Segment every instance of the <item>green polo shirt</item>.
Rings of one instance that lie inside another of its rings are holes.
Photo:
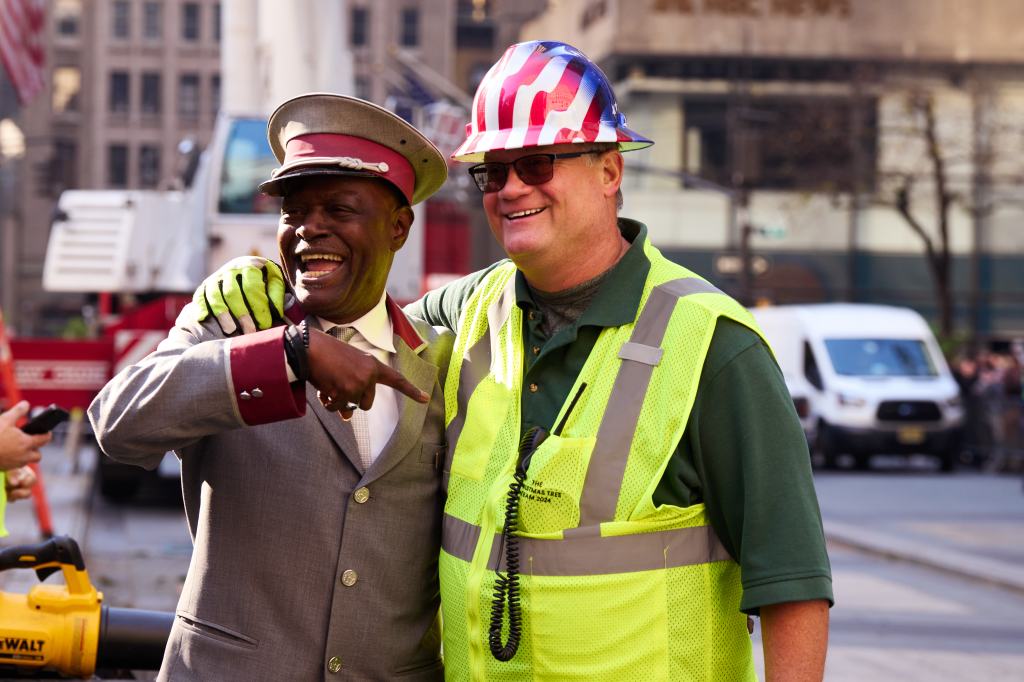
[[[740,608],[753,615],[765,604],[820,599],[833,600],[830,569],[805,438],[780,371],[769,349],[755,332],[731,320],[721,319],[715,331],[698,385],[698,392],[683,435],[654,494],[654,503],[684,507],[704,502],[710,522],[726,548],[740,565],[744,592]],[[620,229],[632,246],[605,277],[587,309],[576,322],[545,339],[541,331],[541,314],[520,271],[516,275],[517,303],[524,311],[525,372],[522,396],[522,429],[535,425],[550,430],[603,327],[633,323],[650,264],[642,248],[647,228],[636,221],[621,219]],[[461,311],[483,277],[499,263],[433,291],[405,309],[407,313],[457,332]]]

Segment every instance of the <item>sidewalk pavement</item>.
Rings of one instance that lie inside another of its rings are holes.
[[[878,471],[866,472],[816,472],[815,480],[827,540],[878,555],[919,564],[1024,593],[1024,492],[1020,476],[960,472],[948,475],[933,472]],[[78,466],[61,443],[45,446],[42,470],[55,534],[68,535],[83,543],[86,539],[96,451],[83,447],[78,454]],[[40,542],[41,538],[31,501],[21,501],[7,506],[8,537],[0,539],[0,547]],[[0,571],[0,590],[24,591],[37,582],[32,571]]]
[[[890,558],[912,562],[1024,593],[1024,492],[1020,476],[961,472],[951,475],[929,472],[876,471],[868,473],[840,472],[817,472],[815,481],[822,513],[825,533],[829,541]]]

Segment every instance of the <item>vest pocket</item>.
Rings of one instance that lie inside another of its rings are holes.
[[[551,435],[547,438],[532,456],[521,495],[518,528],[520,532],[530,534],[551,533],[578,526],[580,517],[580,500],[592,452],[596,441],[594,437],[571,438]]]
[[[665,571],[657,571],[584,577],[566,576],[528,576],[523,598],[530,609],[523,629],[533,643],[533,680],[564,679],[566,671],[572,671],[573,679],[609,682],[620,680],[646,680],[660,682],[669,680],[669,641]],[[585,591],[587,598],[579,598]]]

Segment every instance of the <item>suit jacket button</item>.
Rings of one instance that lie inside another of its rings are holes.
[[[342,663],[339,657],[335,656],[329,659],[328,664],[328,671],[333,674],[338,673],[342,668]]]
[[[242,391],[239,395],[239,397],[243,400],[250,400],[251,396],[249,392],[247,391]]]
[[[343,572],[341,580],[342,584],[348,587],[355,585],[358,579],[358,576],[355,570],[348,569]]]
[[[353,497],[356,503],[362,504],[368,501],[370,497],[370,493],[367,487],[364,486],[359,488],[354,492]]]
[[[252,397],[255,398],[260,398],[264,395],[263,394],[262,390],[259,388],[254,388],[251,392]]]

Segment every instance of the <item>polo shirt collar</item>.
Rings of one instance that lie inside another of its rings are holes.
[[[650,268],[650,262],[644,250],[644,244],[647,239],[647,228],[643,223],[621,217],[618,221],[619,230],[630,245],[626,252],[606,275],[593,299],[577,323],[577,327],[587,325],[609,327],[632,323],[636,317],[638,306]],[[515,282],[517,304],[522,308],[536,308],[527,283],[521,271],[517,270]]]

